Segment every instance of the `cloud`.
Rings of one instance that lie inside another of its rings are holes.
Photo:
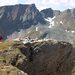
[[[42,0],[42,4],[45,5],[49,4],[60,5],[67,5],[68,4],[68,0]]]
[[[18,2],[18,0],[0,0],[0,6],[9,5],[17,4]]]
[[[41,11],[43,9],[50,8],[47,6],[40,6],[39,11]]]
[[[34,3],[36,5],[40,5],[41,3],[41,1],[39,0],[27,0],[26,4],[30,4]]]
[[[70,0],[70,4],[71,6],[75,6],[75,0]]]

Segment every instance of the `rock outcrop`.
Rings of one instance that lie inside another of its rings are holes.
[[[53,11],[50,7],[49,9],[47,9],[40,11],[44,19],[45,18],[51,17],[51,19],[54,15],[53,16]]]
[[[50,8],[46,8],[48,9],[41,10],[40,13],[42,14],[43,18],[49,18],[47,17],[54,18],[52,17],[56,16],[60,15],[61,12],[58,10],[54,10]]]
[[[30,49],[30,55],[31,53],[29,60],[29,62],[27,62],[27,65],[24,63],[18,66],[18,68],[24,71],[30,75],[71,75],[71,71],[74,65],[75,51],[75,49],[72,48],[72,45],[66,42],[59,42],[50,40],[48,41],[40,42],[36,43],[32,43],[31,45],[32,49]],[[27,55],[29,54],[28,52]]]
[[[9,74],[11,74],[12,71],[16,71],[17,70],[17,72],[15,73],[22,71],[20,72],[24,74],[22,75],[27,75],[25,74],[32,75],[71,75],[71,72],[74,65],[75,54],[75,50],[70,43],[62,41],[51,40],[47,40],[45,41],[40,41],[29,43],[29,42],[24,44],[18,41],[18,42],[16,41],[12,42],[7,41],[3,43],[1,43],[0,44],[1,47],[0,48],[1,49],[0,52],[0,66],[3,67],[3,65],[5,66],[9,66],[10,68],[10,65],[14,67],[16,67],[16,69],[14,70],[12,69],[14,68],[10,69],[6,67],[6,70],[5,68],[0,68],[1,75],[3,73],[4,75],[5,71]],[[19,68],[20,71],[18,71]],[[2,44],[4,45],[3,47]]]

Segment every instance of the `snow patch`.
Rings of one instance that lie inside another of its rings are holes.
[[[73,34],[75,31],[71,31]]]
[[[30,31],[27,32],[30,33]]]
[[[60,21],[61,24],[64,24],[62,23],[64,22]]]
[[[66,30],[65,31],[69,33],[71,31]]]
[[[66,30],[65,30],[66,32],[68,31]]]
[[[36,27],[36,31],[38,31],[38,27]]]
[[[45,17],[45,20],[49,22],[50,25],[47,27],[49,28],[53,27],[54,25],[55,27],[53,19],[55,18],[55,16],[52,18],[48,17],[47,20]]]
[[[75,31],[72,31],[64,30],[69,33],[69,32],[74,33],[75,33]]]

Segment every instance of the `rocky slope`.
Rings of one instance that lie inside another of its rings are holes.
[[[51,19],[54,15],[53,16],[53,11],[50,7],[49,9],[42,10],[41,13],[44,19],[45,18],[51,17]]]
[[[49,9],[42,10],[41,13],[43,15],[44,12],[44,15],[46,15],[46,10],[49,15],[45,17],[45,16],[42,17],[47,18],[49,17],[51,18],[52,14],[54,14],[53,17],[55,16],[55,18],[53,19],[54,23],[56,26],[59,26],[59,27],[61,26],[61,27],[63,27],[63,29],[64,29],[70,32],[69,33],[75,34],[75,33],[72,32],[72,31],[75,31],[75,9],[67,9],[61,12],[60,11],[54,10],[52,12],[50,8]],[[51,12],[50,11],[51,11]]]
[[[75,38],[75,12],[74,14],[75,10],[75,9],[68,9],[61,12],[56,10],[51,11],[53,10],[49,8],[50,9],[45,9],[41,11],[41,13],[43,17],[44,19],[45,17],[45,20],[49,22],[48,28],[50,28],[50,36],[52,39],[63,40],[70,42],[72,42]],[[64,39],[65,36],[66,39]],[[72,36],[72,40],[71,38]],[[46,15],[47,14],[49,15]],[[44,15],[46,16],[43,16]],[[53,16],[53,17],[52,18],[52,16]],[[62,35],[63,35],[63,36],[62,37]],[[59,37],[58,38],[58,36],[59,36]]]
[[[46,8],[48,9],[41,10],[40,13],[42,14],[43,18],[48,18],[49,17],[54,18],[52,17],[56,16],[60,15],[61,12],[58,10],[54,10],[50,8]]]
[[[23,30],[24,28],[24,30],[32,26],[33,25],[37,25],[38,23],[38,22],[42,24],[45,24],[45,21],[40,13],[37,9],[35,5],[34,4],[28,5],[24,5],[18,4],[20,5],[6,6],[0,7],[0,32],[3,36],[5,40],[7,37],[8,36],[9,36],[16,32],[20,32],[21,28]],[[13,37],[15,37],[14,35]]]
[[[75,9],[68,9],[64,11],[60,14],[60,15],[55,18],[55,21],[58,22],[58,25],[62,25],[62,26],[65,30],[69,31],[69,33],[75,34],[75,33],[72,33],[72,31],[75,31],[75,17],[74,19],[75,15],[75,12],[74,14]],[[57,18],[57,19],[56,20],[56,18]],[[61,24],[61,22],[62,22],[62,23]],[[57,25],[57,24],[56,23],[56,25]]]
[[[45,41],[40,41],[29,43],[30,42],[23,44],[22,42],[16,41],[7,41],[0,43],[0,67],[1,65],[0,69],[0,73],[1,75],[4,74],[4,75],[7,74],[11,74],[13,75],[13,73],[16,75],[16,74],[21,75],[71,75],[71,72],[74,65],[75,54],[75,50],[70,43],[62,41],[50,40],[45,40],[47,41],[43,40]]]

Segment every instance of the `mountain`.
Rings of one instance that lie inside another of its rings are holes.
[[[0,32],[3,36],[4,39],[7,39],[7,36],[9,36],[13,34],[14,32],[18,32],[22,29],[24,29],[24,30],[30,27],[32,26],[30,25],[37,25],[38,23],[45,24],[45,20],[43,18],[41,14],[37,9],[34,4],[28,5],[24,5],[18,4],[20,5],[6,6],[0,7]]]
[[[41,11],[41,13],[44,19],[45,18],[51,17],[51,19],[54,15],[53,16],[53,11],[50,7],[49,9],[45,9]]]
[[[49,18],[47,17],[53,18],[55,15],[55,18],[53,20],[55,25],[57,26],[61,26],[61,24],[63,28],[68,31],[74,31],[75,29],[75,8],[73,9],[68,9],[62,12],[55,10],[53,10],[50,8],[46,9],[45,9],[41,11],[41,13],[44,19],[45,18]],[[47,12],[46,13],[46,11],[47,11]],[[47,16],[47,14],[48,14],[48,15]],[[44,15],[46,16],[43,16]]]
[[[65,38],[67,38],[66,41],[71,42],[75,39],[75,9],[67,9],[68,10],[62,11],[61,13],[59,10],[52,10],[51,8],[45,9],[44,10],[40,11],[44,19],[45,18],[45,19],[49,23],[48,26],[50,28],[50,33],[51,33],[50,35],[52,39],[57,39],[57,40],[65,40]],[[45,15],[44,17],[43,15]],[[46,12],[46,11],[48,11]],[[53,34],[51,35],[51,34]],[[47,15],[48,14],[48,15]],[[52,16],[53,16],[53,17]],[[59,37],[58,36],[59,36]],[[58,37],[58,38],[57,38]]]
[[[60,10],[54,10],[50,8],[45,9],[40,11],[39,13],[39,11],[36,7],[35,4],[29,4],[31,5],[24,4],[26,5],[20,4],[16,5],[6,6],[0,7],[0,34],[2,34],[3,38],[3,40],[11,40],[21,37],[25,38],[23,37],[26,36],[24,37],[29,36],[32,38],[38,37],[40,39],[52,39],[61,40],[69,42],[73,42],[73,41],[75,38],[75,9],[67,9],[61,12]],[[38,31],[38,34],[35,33]]]
[[[60,14],[60,15],[55,18],[55,21],[59,23],[57,24],[60,25],[61,23],[59,22],[62,22],[62,27],[66,30],[69,31],[75,31],[75,12],[74,14],[75,10],[75,9],[68,9],[64,11]],[[56,18],[57,18],[57,19],[56,20]]]
[[[57,15],[57,16],[60,15],[61,12],[58,10],[53,10],[50,8],[46,8],[48,9],[41,10],[40,13],[42,14],[43,18],[48,18],[48,17],[52,18]]]

